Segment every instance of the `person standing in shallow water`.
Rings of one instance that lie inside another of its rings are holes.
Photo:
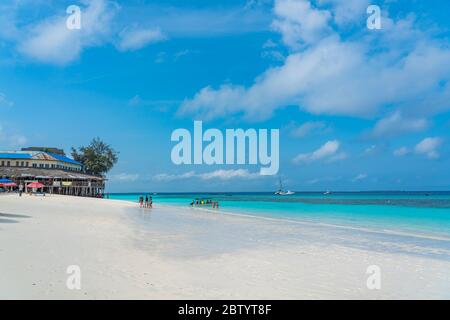
[[[149,196],[149,208],[150,208],[154,207],[151,205],[153,205],[153,201],[152,196]]]
[[[147,194],[145,197],[145,206],[143,207],[148,208],[148,202],[149,200]]]
[[[144,202],[143,196],[140,196],[139,199],[140,208],[144,207],[143,206],[143,200]]]

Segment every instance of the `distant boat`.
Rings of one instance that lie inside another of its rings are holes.
[[[285,196],[290,195],[294,195],[295,193],[295,192],[287,190],[286,192],[283,188],[282,182],[280,177],[279,182],[279,189],[276,193],[275,191],[275,195]]]
[[[330,195],[333,193],[331,191],[327,191],[322,194],[326,195]]]

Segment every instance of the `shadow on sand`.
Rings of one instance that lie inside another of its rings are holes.
[[[15,214],[10,214],[0,213],[0,218],[31,218],[31,216]]]
[[[14,214],[10,214],[0,213],[0,223],[6,223],[4,224],[12,223],[18,223],[20,222],[14,219],[27,218],[31,218],[30,216],[24,215]]]
[[[17,223],[20,221],[9,219],[1,219],[0,217],[0,224],[4,223],[6,224],[10,224]]]

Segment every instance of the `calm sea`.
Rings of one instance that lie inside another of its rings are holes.
[[[343,227],[362,228],[375,231],[383,232],[402,233],[418,235],[439,237],[450,239],[450,192],[363,192],[353,193],[344,192],[327,195],[321,193],[299,193],[289,196],[279,196],[269,193],[179,193],[167,194],[169,193],[155,194],[149,193],[153,198],[155,204],[171,205],[189,207],[190,202],[196,198],[208,198],[220,202],[220,212],[235,213],[267,218],[286,219],[294,221],[328,224]],[[146,194],[110,194],[110,198],[137,202],[140,195]]]

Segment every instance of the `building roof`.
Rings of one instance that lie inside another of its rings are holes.
[[[39,160],[58,161],[67,163],[75,165],[82,165],[81,163],[70,158],[64,155],[54,153],[38,151],[0,151],[0,158],[3,159],[31,160]]]
[[[26,153],[21,153],[9,152],[11,153],[5,152],[1,152],[0,154],[0,158],[5,159],[31,159],[32,157],[30,154]]]
[[[91,175],[84,173],[77,172],[67,171],[56,169],[27,168],[21,167],[0,167],[0,178],[5,177],[11,179],[17,178],[42,179],[57,179],[80,180],[94,180],[101,181],[106,179],[104,177]]]
[[[65,162],[77,165],[83,165],[79,162],[74,160],[63,155],[52,153],[47,152],[47,154],[54,158],[55,159],[59,161]]]

